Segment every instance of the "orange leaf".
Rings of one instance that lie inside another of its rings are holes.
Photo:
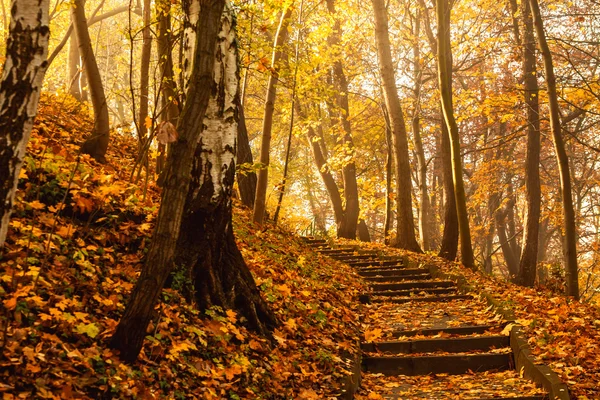
[[[366,342],[371,342],[381,337],[382,335],[382,329],[376,328],[377,329],[369,330],[365,331],[365,334],[364,334]]]

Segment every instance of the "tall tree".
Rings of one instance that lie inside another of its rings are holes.
[[[157,224],[144,267],[129,300],[124,314],[111,341],[111,346],[119,350],[121,358],[127,361],[135,360],[141,349],[156,301],[172,268],[183,217],[193,210],[184,210],[191,197],[189,192],[192,170],[201,175],[194,175],[194,187],[204,189],[193,206],[197,212],[206,212],[206,208],[222,211],[228,201],[229,179],[233,179],[234,167],[235,136],[231,139],[232,129],[219,129],[224,121],[212,120],[205,121],[210,100],[212,96],[211,116],[220,103],[215,98],[222,94],[219,100],[228,102],[227,108],[221,111],[237,123],[236,108],[232,103],[235,97],[232,92],[237,84],[237,56],[235,49],[235,31],[233,25],[233,16],[228,12],[224,14],[225,0],[205,0],[197,19],[196,28],[198,35],[190,45],[195,49],[185,103],[178,125],[179,139],[171,145]],[[220,211],[216,217],[226,224],[227,218]],[[205,152],[197,146],[201,141],[207,147]],[[213,157],[222,157],[223,163],[214,161]],[[223,226],[219,225],[213,229],[223,230]],[[203,130],[203,123],[207,128]]]
[[[108,108],[101,77],[92,47],[84,6],[83,0],[74,0],[71,7],[72,20],[77,38],[79,48],[87,78],[94,112],[94,128],[90,136],[83,144],[81,148],[82,152],[90,155],[99,162],[107,162],[105,157],[109,142],[109,131],[110,127],[109,123]]]
[[[337,230],[338,237],[355,239],[360,211],[358,189],[356,177],[356,167],[354,159],[354,146],[351,125],[349,118],[350,114],[348,92],[348,81],[344,71],[342,60],[342,37],[341,16],[337,13],[335,0],[326,0],[328,13],[334,18],[333,29],[327,39],[328,45],[334,53],[334,58],[332,68],[332,82],[335,87],[337,108],[331,107],[332,127],[340,126],[341,130],[335,140],[351,158],[342,164],[342,178],[345,202],[345,211],[344,216]]]
[[[13,0],[11,4],[11,15],[0,89],[0,248],[4,245],[20,171],[36,113],[47,64],[49,33],[49,0]]]
[[[144,0],[143,5],[143,23],[144,25],[142,31],[142,48],[140,68],[140,99],[138,125],[139,135],[139,139],[142,144],[145,142],[148,131],[146,120],[148,116],[149,104],[149,78],[150,62],[152,46],[151,23],[151,4],[150,0]]]
[[[413,51],[414,106],[412,118],[411,117],[414,144],[418,167],[418,175],[419,199],[420,203],[419,212],[419,234],[422,246],[425,251],[429,250],[431,241],[429,215],[430,212],[427,179],[427,163],[421,135],[421,120],[420,116],[421,110],[422,63],[420,46],[421,14],[419,9],[414,17],[413,36],[414,36]]]
[[[568,157],[563,140],[558,99],[552,54],[547,41],[539,5],[537,0],[529,0],[538,43],[543,57],[546,76],[546,83],[548,91],[548,98],[550,113],[550,127],[552,134],[558,166],[563,210],[564,236],[563,250],[566,267],[567,295],[579,299],[578,265],[577,258],[577,236],[575,214],[574,210]]]
[[[171,22],[171,4],[169,0],[162,0],[156,3],[157,18],[158,22],[157,35],[157,42],[158,64],[161,81],[160,87],[161,113],[161,122],[177,125],[177,120],[179,113],[177,90],[173,68],[172,47]],[[159,153],[157,157],[157,164],[156,173],[159,174],[163,171],[166,155],[166,145],[159,142],[158,147]]]
[[[537,80],[536,49],[533,22],[530,5],[524,0],[521,4],[522,39],[519,39],[518,30],[516,37],[518,43],[522,47],[523,55],[523,76],[525,103],[527,107],[527,151],[525,164],[526,182],[526,199],[527,203],[524,218],[524,225],[523,248],[520,259],[518,277],[517,282],[523,285],[532,287],[535,283],[537,267],[538,245],[541,205],[540,171],[539,171],[541,142],[540,138],[539,89]],[[511,4],[516,8],[516,0],[511,0]]]
[[[451,261],[455,260],[458,252],[459,234],[458,219],[455,196],[452,168],[452,158],[448,127],[443,116],[443,111],[440,104],[440,111],[441,117],[439,141],[437,143],[437,154],[440,160],[438,163],[442,178],[443,202],[443,218],[444,224],[440,248],[438,254],[439,256]],[[419,0],[419,5],[422,12],[425,32],[433,53],[437,58],[438,48],[438,39],[433,32],[427,6],[423,0]],[[452,78],[453,68],[452,53],[445,61],[446,74],[450,78],[448,84],[451,93],[452,91]],[[441,38],[447,42],[446,45],[450,49],[450,35],[446,35]],[[449,19],[450,15],[448,12],[445,16],[448,27],[450,23]]]
[[[403,112],[398,95],[390,45],[387,13],[384,0],[372,0],[375,18],[375,26],[380,72],[383,84],[386,106],[389,113],[394,141],[396,165],[397,189],[397,236],[395,246],[408,250],[420,252],[421,250],[415,236],[415,230],[412,205],[412,183],[411,179],[408,149],[408,137]]]
[[[437,45],[438,61],[438,78],[441,96],[441,103],[444,117],[448,129],[452,155],[452,169],[460,239],[461,251],[461,260],[464,265],[470,268],[475,268],[471,239],[462,168],[462,160],[460,140],[457,123],[454,116],[452,96],[452,90],[450,85],[451,79],[448,73],[448,59],[451,58],[451,48],[448,46],[450,41],[446,39],[450,34],[450,27],[449,20],[450,8],[448,5],[448,0],[436,0],[437,11],[438,37]]]
[[[285,53],[282,48],[288,36],[288,29],[293,8],[292,6],[288,6],[281,16],[280,22],[274,42],[272,59],[269,79],[267,87],[267,93],[265,101],[265,107],[263,119],[262,134],[259,160],[261,167],[258,173],[253,216],[254,221],[259,224],[263,223],[265,218],[268,180],[268,171],[270,160],[270,148],[273,120],[279,75],[280,63]]]

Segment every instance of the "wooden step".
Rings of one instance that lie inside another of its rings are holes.
[[[325,244],[328,242],[324,239],[319,239],[307,237],[301,237],[301,239],[305,242],[309,244]]]
[[[364,277],[364,280],[368,282],[396,282],[411,281],[415,281],[431,279],[431,275],[427,272],[422,274],[403,275],[385,276],[372,276]]]
[[[381,352],[397,354],[424,353],[444,352],[453,353],[479,351],[488,351],[494,349],[504,348],[510,345],[509,336],[496,335],[494,336],[486,336],[462,338],[438,338],[414,340],[394,341],[366,343],[361,343],[361,349],[366,352]]]
[[[451,395],[455,395],[451,398],[455,398],[459,394],[454,393],[442,392],[429,392],[425,393],[419,394],[418,393],[416,398],[414,393],[409,398],[404,395],[392,394],[386,394],[384,397],[385,400],[415,400],[415,398],[424,399],[447,399]],[[497,397],[488,397],[474,398],[471,400],[549,400],[549,397],[542,395],[526,396],[512,395],[508,394],[504,397],[500,395]]]
[[[424,288],[408,290],[392,291],[385,291],[369,292],[368,294],[371,296],[378,296],[401,297],[416,296],[422,293],[434,295],[457,293],[457,287],[451,287],[449,288]]]
[[[350,266],[359,268],[359,267],[382,266],[403,266],[403,264],[402,260],[381,260],[377,259],[379,260],[369,261],[364,261],[350,262],[349,264]]]
[[[359,255],[351,254],[347,255],[345,254],[339,255],[335,255],[335,254],[330,256],[333,258],[339,261],[343,261],[348,263],[356,261],[356,262],[360,262],[362,260],[374,260],[378,257],[375,255]]]
[[[318,249],[317,252],[324,255],[328,255],[347,254],[351,254],[355,251],[348,249],[336,249],[329,248],[325,249]]]
[[[492,370],[506,370],[511,368],[514,364],[511,353],[504,354],[488,353],[483,354],[476,354],[416,356],[412,357],[408,356],[374,357],[367,356],[363,358],[363,370],[372,373],[380,373],[386,375],[406,375],[410,376],[434,374],[443,374],[456,375],[468,373],[469,371],[476,372],[480,372]]]
[[[456,327],[431,328],[427,328],[412,330],[398,330],[393,332],[393,337],[410,337],[419,335],[428,336],[433,336],[442,333],[450,335],[461,335],[482,334],[492,329],[500,329],[504,328],[505,324],[499,325],[480,325]]]
[[[414,281],[410,282],[388,283],[374,283],[370,285],[374,291],[397,290],[412,290],[424,288],[444,288],[455,287],[455,283],[451,281]]]
[[[431,296],[429,297],[425,296],[403,297],[379,298],[371,299],[371,303],[390,303],[401,304],[411,302],[446,302],[456,300],[470,300],[474,298],[469,295],[444,295],[442,296]]]
[[[375,269],[367,271],[358,271],[358,274],[363,277],[388,276],[395,276],[414,275],[429,274],[429,271],[427,269],[419,268],[388,268],[386,269]]]

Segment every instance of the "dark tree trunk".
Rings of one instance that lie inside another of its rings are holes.
[[[72,18],[80,53],[87,78],[94,111],[94,129],[91,135],[83,144],[81,148],[82,152],[91,156],[98,161],[103,163],[107,160],[105,157],[109,142],[109,121],[108,108],[100,73],[96,61],[93,51],[88,29],[87,20],[85,15],[84,4],[83,0],[75,0],[71,8]]]
[[[579,291],[577,249],[577,238],[576,219],[573,202],[568,156],[565,149],[560,119],[560,113],[552,55],[546,39],[542,17],[537,0],[529,0],[538,42],[543,57],[548,91],[548,97],[550,112],[550,123],[559,171],[565,238],[563,246],[567,285],[567,295],[579,299],[580,295]]]
[[[335,0],[326,0],[328,11],[334,19],[334,25],[331,33],[328,38],[328,44],[336,53],[332,67],[333,79],[336,95],[336,101],[339,109],[333,113],[334,117],[332,121],[333,126],[340,124],[343,130],[343,136],[337,140],[351,156],[351,161],[343,163],[342,170],[345,204],[345,211],[344,218],[341,225],[338,225],[337,235],[342,238],[355,239],[359,215],[360,211],[358,189],[356,177],[356,166],[354,160],[354,147],[349,116],[348,82],[344,70],[342,62],[343,53],[341,52],[342,32],[340,17],[336,11],[335,4]]]
[[[540,140],[539,91],[537,79],[536,56],[536,49],[532,16],[529,3],[525,1],[521,3],[523,27],[523,73],[525,102],[527,106],[527,137],[526,174],[526,196],[527,204],[524,219],[524,226],[523,249],[520,260],[519,268],[518,283],[525,286],[533,287],[536,277],[538,247],[540,210],[541,204],[540,174],[539,170],[541,145]]]
[[[256,172],[251,168],[253,165],[253,157],[249,141],[243,105],[239,104],[239,118],[237,144],[237,164],[243,168],[238,169],[237,180],[239,190],[242,204],[253,209],[256,192],[257,178]]]
[[[159,71],[161,78],[160,95],[162,112],[161,117],[161,122],[169,122],[176,126],[179,113],[179,108],[177,104],[178,99],[173,68],[171,32],[170,0],[163,0],[157,3],[158,24],[157,41],[157,46]],[[159,153],[157,159],[157,164],[156,173],[159,174],[163,171],[166,157],[166,145],[159,143],[158,146]]]
[[[438,255],[453,262],[456,258],[458,249],[459,235],[458,221],[452,172],[452,167],[451,152],[449,138],[447,131],[446,123],[442,121],[441,128],[441,134],[440,147],[443,179],[444,207],[444,226],[441,247]]]
[[[120,356],[124,361],[133,362],[141,350],[147,327],[152,317],[157,300],[167,278],[171,271],[190,183],[190,174],[201,129],[211,93],[210,89],[215,84],[213,74],[216,69],[215,62],[217,35],[222,28],[221,19],[223,12],[225,0],[215,0],[208,2],[200,14],[197,25],[202,32],[195,44],[196,50],[186,101],[178,126],[179,138],[172,146],[168,159],[168,164],[157,223],[145,265],[129,299],[124,313],[111,340],[111,347],[120,351]]]
[[[49,0],[13,0],[11,7],[11,15],[0,89],[0,248],[4,245],[18,181],[19,174],[35,117],[47,65],[49,33]]]
[[[452,158],[452,170],[460,239],[461,251],[461,262],[468,268],[475,268],[470,232],[469,221],[463,177],[460,139],[457,124],[454,117],[451,81],[451,68],[448,68],[452,55],[450,45],[450,9],[448,0],[436,0],[438,29],[438,74],[443,114],[448,128]]]
[[[368,227],[364,219],[360,219],[357,227],[358,235],[359,240],[363,242],[369,242],[372,240],[371,239]]]
[[[387,13],[384,0],[372,0],[375,19],[375,25],[377,48],[379,59],[379,68],[384,90],[384,96],[392,127],[395,153],[396,168],[397,236],[394,246],[417,252],[422,252],[415,236],[415,230],[412,201],[412,185],[410,169],[408,146],[408,137],[403,112],[398,95],[390,45]]]
[[[150,0],[144,0],[143,5],[143,12],[142,47],[140,69],[140,100],[138,124],[138,137],[142,148],[144,145],[148,132],[148,128],[146,124],[146,118],[148,117],[149,103],[149,73],[152,44],[151,27],[151,4]]]
[[[384,242],[386,245],[390,244],[390,233],[393,224],[392,199],[392,186],[393,164],[393,153],[392,132],[388,114],[384,105],[382,108],[386,125],[385,129],[386,141],[386,188],[385,195],[386,193],[385,208],[384,233]]]

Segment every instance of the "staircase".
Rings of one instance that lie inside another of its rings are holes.
[[[303,238],[318,253],[350,265],[369,285],[371,290],[360,298],[368,306],[364,324],[364,339],[362,343],[362,388],[354,397],[358,399],[507,399],[538,400],[550,398],[531,382],[520,377],[515,369],[506,323],[485,304],[469,295],[460,293],[455,282],[433,278],[428,268],[413,263],[406,257],[392,257],[350,246],[331,246],[323,239]]]

